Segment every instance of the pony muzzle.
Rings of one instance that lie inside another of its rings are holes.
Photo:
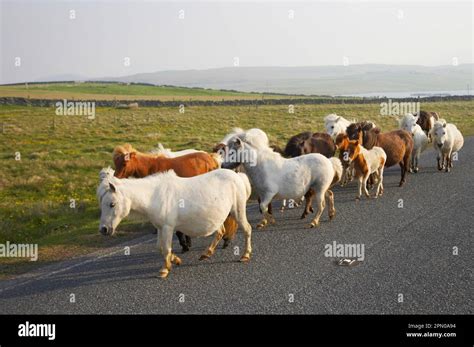
[[[112,235],[114,233],[114,229],[113,228],[109,228],[105,226],[101,226],[99,229],[100,233],[105,236],[108,235]]]

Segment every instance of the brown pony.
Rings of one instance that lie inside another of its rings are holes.
[[[344,186],[352,180],[352,169],[350,166],[350,159],[348,154],[349,144],[349,138],[346,133],[341,133],[336,136],[335,146],[339,151],[338,156],[341,161],[343,168],[343,174],[341,180],[341,186]]]
[[[420,112],[414,114],[415,117],[418,116],[417,124],[419,124],[423,131],[426,133],[430,140],[431,140],[431,136],[430,131],[432,128],[436,120],[439,120],[439,116],[438,113],[434,112],[424,111],[420,110]]]
[[[336,148],[331,136],[325,133],[319,133],[303,132],[292,137],[288,142],[285,148],[284,153],[285,157],[295,157],[306,154],[313,153],[319,153],[323,155],[328,158],[333,157],[335,153]]]
[[[181,177],[190,177],[209,172],[220,167],[220,158],[216,155],[203,152],[198,152],[185,155],[174,158],[168,158],[159,154],[140,153],[129,144],[124,145],[115,147],[113,154],[113,159],[115,167],[115,176],[119,178],[125,178],[130,177],[141,178],[153,174],[170,170],[174,170],[177,175]],[[224,249],[230,242],[234,237],[237,230],[237,223],[230,215],[226,220],[224,224],[226,232],[224,236]],[[176,231],[183,253],[189,250],[191,243],[191,238],[178,231]]]
[[[376,127],[364,131],[360,124],[354,123],[347,127],[346,132],[350,140],[358,140],[366,149],[370,150],[375,146],[382,147],[387,156],[385,167],[389,167],[399,163],[401,170],[401,179],[399,184],[400,188],[406,181],[406,174],[410,166],[410,160],[414,144],[411,134],[404,130],[399,130],[383,133],[382,134],[380,129]]]

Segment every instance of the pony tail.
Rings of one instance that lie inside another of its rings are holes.
[[[337,183],[341,180],[343,172],[343,167],[340,159],[336,157],[332,157],[328,159],[330,160],[334,171],[334,175],[333,180],[331,184],[331,186],[335,185]]]

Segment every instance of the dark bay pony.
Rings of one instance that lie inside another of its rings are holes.
[[[439,117],[438,113],[434,112],[420,110],[420,112],[414,114],[415,117],[418,116],[417,124],[419,124],[422,129],[427,135],[431,140],[431,130],[433,127],[435,121],[439,120],[440,117]]]
[[[156,154],[142,153],[138,151],[129,144],[115,147],[113,154],[113,159],[115,167],[115,176],[119,178],[126,178],[131,177],[140,178],[160,172],[164,172],[170,170],[174,170],[177,175],[181,177],[193,177],[211,171],[220,167],[220,159],[218,155],[201,152],[192,153],[174,158],[169,158],[161,154]],[[237,230],[237,223],[232,217],[228,217],[224,224],[226,232],[224,236],[225,248],[234,237]],[[178,231],[176,233],[183,252],[188,251],[191,244],[191,238]]]
[[[401,170],[401,179],[399,184],[400,188],[406,181],[406,174],[410,167],[410,160],[414,145],[414,142],[411,134],[404,130],[396,130],[384,133],[377,127],[366,130],[364,130],[360,124],[354,123],[347,127],[346,132],[350,140],[358,140],[365,148],[369,150],[376,146],[382,147],[384,150],[387,156],[385,167],[389,167],[399,163]]]
[[[291,137],[286,146],[284,151],[284,155],[291,158],[306,154],[313,153],[319,153],[323,155],[328,158],[330,158],[334,156],[336,148],[331,136],[325,133],[320,133],[304,132]]]

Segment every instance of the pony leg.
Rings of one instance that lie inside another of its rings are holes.
[[[251,255],[252,251],[251,242],[251,235],[252,229],[251,225],[247,222],[243,222],[240,226],[243,230],[244,231],[245,243],[245,251],[240,260],[242,262],[246,262],[250,260]]]
[[[418,168],[419,163],[419,159],[421,154],[421,148],[417,150],[415,157],[415,163],[414,172],[417,173],[419,172],[419,166]]]
[[[445,172],[450,172],[450,165],[451,155],[451,151],[450,151],[446,154],[445,158],[446,164]]]
[[[368,171],[367,173],[363,178],[363,185],[364,193],[366,197],[370,198],[370,196],[369,192],[367,188],[367,182],[371,176],[373,181],[373,177]]]
[[[437,160],[437,166],[439,171],[443,170],[444,158],[443,159],[441,151],[438,151]]]
[[[340,185],[342,187],[344,187],[346,181],[347,173],[347,168],[344,168],[343,166],[342,178],[341,176]]]
[[[172,240],[173,228],[168,226],[164,226],[161,230],[159,234],[159,239],[161,252],[164,258],[164,265],[161,269],[159,274],[161,278],[166,278],[171,270],[171,262],[181,263],[181,260],[179,258],[172,254]]]
[[[398,164],[400,165],[401,173],[401,179],[399,185],[399,187],[402,187],[406,180],[406,173],[408,170],[409,163],[409,159],[405,158]]]
[[[334,204],[334,193],[330,190],[328,189],[326,192],[325,197],[326,195],[326,199],[328,202],[328,208],[329,220],[331,220],[335,217],[336,213],[336,210]]]
[[[364,178],[363,176],[359,176],[358,193],[357,197],[356,195],[356,200],[360,200],[362,193],[362,186]]]
[[[320,218],[324,210],[325,204],[325,193],[321,192],[316,192],[315,195],[316,200],[316,204],[318,208],[315,218],[313,220],[310,225],[311,228],[319,226]]]
[[[265,227],[268,223],[274,224],[275,223],[275,219],[273,218],[272,214],[270,214],[268,206],[273,198],[273,196],[268,195],[266,198],[261,201],[260,205],[260,209],[262,212],[263,216],[262,220],[258,225],[257,223],[257,228],[261,228]]]
[[[310,212],[314,212],[312,210],[312,201],[315,193],[313,189],[310,188],[306,194],[305,195],[305,208],[303,213],[301,217],[301,219],[304,219]]]
[[[189,243],[189,247],[188,244],[187,239],[189,238],[190,241],[190,239],[187,235],[185,235],[181,232],[180,231],[176,231],[176,235],[179,241],[179,243],[182,248],[182,253],[189,251],[190,242]]]
[[[246,197],[243,197],[237,201],[237,205],[232,209],[231,214],[237,222],[239,227],[243,230],[244,234],[245,242],[245,249],[244,253],[240,259],[240,262],[248,262],[250,259],[252,251],[251,240],[252,227],[248,221],[246,214]]]
[[[378,181],[376,193],[375,197],[381,196],[383,193],[383,171],[384,169],[383,164],[378,170]]]
[[[225,221],[224,223],[225,233],[223,237],[224,242],[223,247],[223,249],[227,248],[232,240],[234,239],[238,228],[238,224],[237,223],[233,217],[229,215]]]
[[[199,260],[205,260],[209,258],[213,255],[218,244],[224,235],[225,233],[225,228],[223,224],[217,231],[213,240],[210,245],[207,249],[205,253],[204,253],[200,256]]]

